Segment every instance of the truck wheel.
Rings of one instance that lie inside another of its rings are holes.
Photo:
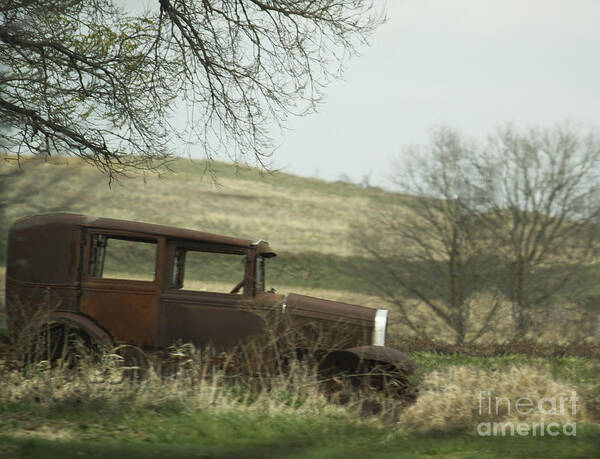
[[[60,322],[53,322],[45,324],[35,332],[30,335],[30,341],[25,361],[29,363],[33,363],[43,361],[48,361],[53,366],[60,366],[64,368],[72,368],[76,366],[84,359],[89,358],[96,359],[100,351],[100,346],[84,331],[79,328],[68,323]]]
[[[419,390],[411,381],[409,376],[414,370],[410,365],[406,366],[368,359],[362,361],[354,352],[342,351],[334,351],[329,354],[320,366],[320,372],[324,380],[328,382],[326,386],[326,392],[333,393],[342,391],[342,388],[351,390],[365,396],[375,393],[384,394],[403,403],[411,403],[415,401]]]
[[[383,393],[391,397],[408,403],[412,403],[416,400],[418,393],[418,389],[410,380],[407,374],[393,365],[372,362],[363,367],[363,376],[359,384],[363,387]]]
[[[140,348],[136,346],[127,344],[123,344],[118,346],[112,350],[112,353],[118,355],[121,359],[122,378],[118,383],[122,382],[126,379],[135,380],[140,380],[147,377],[151,366],[150,360]]]

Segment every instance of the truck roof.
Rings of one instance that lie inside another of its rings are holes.
[[[129,232],[146,235],[159,236],[176,239],[182,239],[228,245],[242,248],[246,248],[257,244],[259,253],[264,254],[274,255],[266,241],[253,242],[252,240],[231,237],[194,230],[170,226],[119,219],[91,216],[80,214],[62,212],[56,213],[30,216],[19,219],[12,225],[12,229],[22,231],[48,225],[55,226],[76,226],[94,229],[113,230]]]

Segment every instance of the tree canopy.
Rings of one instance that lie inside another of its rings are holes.
[[[0,131],[0,142],[7,152],[47,155],[62,154],[76,155],[104,170],[110,177],[133,168],[150,169],[170,157],[174,140],[198,144],[209,159],[224,151],[234,160],[263,162],[272,150],[271,127],[284,125],[289,116],[313,111],[323,95],[323,87],[340,74],[347,59],[383,19],[370,0],[157,0],[145,11],[128,11],[114,0],[0,0],[0,115],[3,125]],[[184,106],[188,122],[175,125],[172,114]]]

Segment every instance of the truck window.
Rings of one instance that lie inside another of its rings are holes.
[[[155,241],[143,240],[97,234],[92,234],[91,241],[90,263],[88,269],[88,275],[92,277],[115,279],[154,281],[156,261],[157,245]]]
[[[183,249],[176,249],[173,275],[170,288],[180,288],[186,290],[242,294],[245,275],[246,258],[245,254],[211,252]]]

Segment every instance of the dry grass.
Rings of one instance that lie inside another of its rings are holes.
[[[206,353],[185,345],[171,348],[169,356],[158,366],[152,367],[143,379],[125,377],[121,356],[107,352],[99,363],[83,358],[77,370],[50,366],[47,362],[41,362],[19,371],[0,366],[0,404],[18,403],[51,407],[87,406],[108,413],[117,413],[126,410],[172,411],[190,414],[204,412],[219,414],[236,413],[252,413],[264,416],[290,415],[296,417],[331,416],[347,420],[369,417],[380,423],[398,419],[398,428],[422,431],[440,431],[473,427],[482,422],[546,423],[599,422],[586,408],[587,401],[575,385],[555,380],[545,371],[525,366],[512,368],[503,373],[462,366],[449,367],[443,371],[433,371],[426,376],[416,403],[401,411],[404,405],[386,395],[355,393],[341,405],[325,394],[315,366],[305,362],[292,361],[285,373],[274,373],[257,378],[246,372],[225,371],[227,364],[218,364]],[[516,402],[526,396],[534,407],[531,414],[521,415],[516,411]],[[545,413],[541,408],[550,411],[555,400],[557,413]],[[43,435],[61,435],[55,428]],[[574,410],[572,403],[574,393],[578,398]],[[559,407],[561,398],[565,400],[564,408]],[[370,410],[374,403],[379,405],[377,410]]]
[[[575,305],[555,303],[531,311],[531,329],[524,335],[516,335],[511,313],[511,305],[508,300],[494,298],[484,292],[470,299],[470,315],[467,325],[466,343],[470,343],[485,322],[487,313],[495,300],[499,301],[499,306],[490,323],[489,329],[473,342],[477,344],[494,343],[502,344],[516,340],[523,340],[541,343],[563,345],[580,341],[591,345],[600,343],[600,316],[596,311],[579,308]],[[422,333],[418,335],[407,326],[393,321],[393,314],[391,318],[390,329],[392,334],[407,336],[425,336],[442,342],[455,343],[455,333],[451,327],[421,302],[416,300],[409,300],[406,307],[412,320],[422,325]],[[395,306],[374,298],[366,305],[387,308],[393,313]]]
[[[353,404],[341,406],[330,402],[321,390],[315,366],[300,362],[292,363],[285,374],[262,375],[255,382],[250,375],[243,376],[239,374],[234,377],[205,352],[195,349],[190,344],[171,348],[169,357],[163,359],[159,365],[151,367],[142,379],[127,377],[128,367],[123,366],[122,358],[114,353],[106,353],[99,363],[84,357],[76,370],[51,366],[45,361],[29,366],[23,371],[0,367],[0,404],[11,403],[40,404],[44,406],[101,406],[104,412],[118,412],[123,409],[131,410],[142,409],[166,410],[170,409],[190,413],[205,411],[214,412],[245,411],[262,413],[266,415],[292,413],[297,416],[318,414],[353,415]]]
[[[294,251],[312,250],[343,255],[351,254],[353,249],[346,244],[348,226],[353,216],[366,210],[369,205],[370,194],[358,187],[349,185],[340,192],[340,185],[316,181],[314,187],[308,178],[298,184],[295,177],[283,174],[261,176],[255,171],[232,176],[232,167],[220,174],[218,187],[202,171],[202,162],[181,160],[175,163],[177,174],[166,173],[160,176],[147,176],[123,180],[109,188],[107,181],[99,172],[75,159],[61,158],[46,162],[35,159],[22,160],[22,173],[7,178],[6,221],[11,222],[23,216],[60,210],[171,225],[253,239],[263,239],[273,242],[275,250]],[[0,173],[15,172],[15,164],[0,159]]]
[[[459,428],[472,427],[482,422],[502,422],[525,423],[556,422],[562,424],[572,422],[592,420],[586,409],[586,402],[575,386],[570,384],[556,381],[550,374],[542,370],[528,367],[513,367],[508,372],[490,371],[464,366],[455,366],[439,372],[434,370],[426,377],[417,402],[402,414],[401,423],[412,429],[421,430],[445,430]],[[522,399],[519,412],[516,407],[518,399]],[[564,401],[563,410],[560,405],[561,397]]]

